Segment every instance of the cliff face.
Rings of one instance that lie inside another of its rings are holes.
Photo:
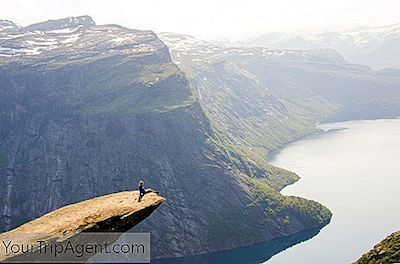
[[[153,193],[147,194],[138,202],[139,195],[137,191],[130,192],[121,192],[103,196],[62,207],[43,216],[20,226],[10,231],[0,234],[0,240],[5,241],[11,241],[14,243],[34,245],[38,248],[39,244],[38,241],[42,241],[45,243],[52,241],[62,242],[70,239],[77,238],[77,235],[83,232],[124,232],[130,229],[142,221],[152,213],[165,199]],[[0,260],[3,261],[17,256],[23,253],[20,251],[16,252],[0,250]]]
[[[231,48],[208,42],[187,35],[168,33],[162,33],[158,35],[167,45],[171,51],[173,61],[187,74],[193,87],[198,95],[199,101],[207,116],[211,119],[213,127],[221,137],[238,151],[250,156],[259,163],[265,162],[265,152],[273,150],[313,132],[316,118],[331,113],[335,107],[327,102],[319,107],[307,107],[302,108],[285,100],[278,96],[275,91],[270,88],[270,83],[264,81],[242,66],[251,58],[259,55],[252,50],[239,48]],[[278,89],[285,89],[281,85]]]
[[[0,163],[2,178],[6,181],[1,187],[2,198],[0,203],[3,212],[0,226],[5,230],[63,205],[98,195],[135,187],[140,176],[146,178],[150,172],[142,165],[157,161],[158,148],[175,131],[162,128],[169,123],[173,126],[190,111],[161,111],[168,107],[196,108],[190,97],[190,92],[184,77],[170,61],[167,50],[153,33],[133,31],[116,26],[76,26],[75,21],[67,31],[11,31],[2,42],[2,46],[13,45],[13,56],[0,56],[0,112],[1,134]],[[42,44],[47,39],[58,39],[46,47]],[[26,49],[35,50],[39,54],[31,55],[26,53]],[[112,41],[117,36],[124,36],[127,40]],[[147,147],[148,142],[153,142],[152,147]],[[14,48],[28,44],[25,48]],[[181,116],[172,113],[179,112]],[[179,129],[179,124],[173,128]]]
[[[376,245],[375,245],[373,249],[366,253],[355,262],[355,264],[373,264],[396,263],[400,263],[400,231],[398,231],[393,233]]]
[[[240,246],[292,234],[308,228],[319,228],[328,223],[331,216],[330,211],[317,203],[299,198],[282,196],[277,192],[283,186],[298,179],[295,174],[265,165],[261,165],[225,146],[214,132],[197,99],[193,94],[186,76],[171,62],[167,47],[151,32],[126,29],[115,25],[97,26],[87,20],[81,25],[78,20],[71,20],[71,26],[55,29],[60,23],[53,21],[35,26],[8,32],[0,32],[2,49],[0,60],[0,175],[4,182],[0,187],[0,228],[4,231],[65,205],[100,195],[135,188],[138,181],[143,178],[147,186],[160,190],[168,201],[155,216],[138,225],[136,230],[152,231],[152,257],[167,257],[201,253]]]

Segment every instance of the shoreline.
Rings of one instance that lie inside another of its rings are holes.
[[[345,130],[353,130],[353,132],[349,132],[351,137],[344,138],[340,137],[335,140],[350,140],[348,141],[341,141],[342,143],[338,141],[331,141],[330,145],[326,144],[323,148],[325,149],[329,146],[333,147],[332,151],[337,154],[328,155],[327,157],[330,163],[319,163],[319,159],[314,160],[313,157],[319,153],[321,153],[319,149],[315,149],[316,145],[309,145],[309,148],[304,146],[304,152],[302,152],[303,146],[295,147],[293,150],[294,153],[300,153],[297,155],[291,155],[289,150],[286,161],[284,157],[279,167],[287,169],[281,166],[285,164],[289,167],[295,168],[304,164],[306,170],[299,169],[299,172],[305,173],[307,171],[313,171],[314,174],[309,174],[303,176],[307,179],[307,184],[299,188],[282,195],[291,195],[305,197],[314,197],[312,199],[319,201],[323,204],[327,204],[329,209],[334,210],[334,214],[336,217],[340,217],[340,221],[335,221],[334,226],[332,222],[326,226],[331,226],[328,232],[324,232],[321,240],[317,240],[316,238],[310,239],[310,241],[317,241],[317,242],[310,242],[312,246],[310,246],[288,253],[281,253],[282,256],[271,262],[271,264],[278,263],[299,258],[299,260],[305,260],[307,255],[314,250],[323,250],[322,245],[328,247],[333,246],[326,242],[329,235],[329,239],[336,239],[337,234],[342,235],[346,233],[337,233],[337,230],[346,230],[342,222],[349,219],[348,212],[354,212],[353,208],[357,210],[358,206],[353,204],[346,206],[346,209],[341,209],[340,206],[346,197],[356,196],[360,195],[365,198],[365,192],[361,191],[349,194],[346,189],[342,190],[336,190],[339,196],[343,197],[341,201],[336,198],[329,195],[330,186],[324,181],[329,177],[335,176],[335,174],[326,174],[327,176],[313,180],[310,176],[316,177],[327,171],[329,164],[339,164],[356,166],[356,170],[353,170],[353,167],[342,166],[340,170],[336,174],[339,178],[329,178],[334,180],[331,181],[338,186],[342,183],[356,184],[355,181],[361,177],[359,171],[357,168],[357,163],[346,162],[341,164],[340,160],[336,160],[335,157],[341,157],[340,151],[346,150],[342,147],[347,145],[350,149],[355,149],[359,152],[350,152],[344,157],[353,156],[357,153],[362,156],[364,150],[370,141],[364,141],[367,140],[372,139],[373,146],[377,145],[373,143],[375,138],[377,138],[376,142],[389,142],[395,140],[398,147],[399,142],[398,137],[395,139],[391,137],[390,131],[386,131],[391,127],[398,130],[400,118],[381,118],[377,119],[370,119],[366,120],[362,119],[356,120],[351,120],[339,122],[332,122],[319,124],[319,126],[328,125],[324,128],[324,132],[317,136],[324,136]],[[347,239],[349,239],[346,243],[354,249],[348,254],[343,254],[338,256],[338,259],[348,259],[350,255],[358,250],[358,246],[351,246],[359,243],[352,243],[351,236],[357,236],[357,235],[368,238],[363,230],[367,228],[371,228],[379,222],[379,220],[372,217],[362,226],[357,229],[353,230],[351,234],[347,233]],[[370,178],[374,175],[379,175],[379,168],[374,168],[374,165],[370,168],[364,166],[364,168],[368,168],[367,172],[370,173]],[[294,163],[291,162],[291,160],[301,156],[304,153],[308,154],[310,149],[313,150],[311,156],[304,157],[309,161],[301,159]],[[370,209],[368,210],[381,210],[380,207],[369,207],[375,205],[368,203],[368,198],[366,198],[365,202]],[[361,187],[363,189],[373,189],[372,184],[376,183],[367,183]],[[356,174],[350,178],[346,178],[342,175],[346,175],[346,171],[350,171]],[[392,176],[380,180],[385,182],[390,180],[394,183],[396,182],[393,178],[393,172]],[[323,169],[312,169],[313,162],[317,162],[319,167]],[[370,232],[375,235],[380,233],[382,231],[378,229]],[[387,152],[386,151],[385,145],[378,145],[381,146],[379,151]],[[379,140],[381,134],[387,136],[385,141]],[[315,191],[313,185],[320,186],[320,191]],[[354,148],[352,145],[353,139],[359,139],[354,144]],[[333,148],[339,144],[341,147],[336,150]],[[362,244],[370,243],[366,238]],[[318,254],[319,260],[323,258],[322,254]],[[326,241],[319,246],[318,241]],[[371,155],[364,157],[368,161]],[[355,253],[354,259],[360,256]],[[390,225],[384,225],[390,228],[390,230],[396,230],[389,227]],[[312,136],[308,139],[315,139],[316,137]],[[326,184],[317,185],[323,181]],[[330,136],[325,140],[330,141]],[[332,258],[329,263],[334,263]],[[320,147],[321,142],[316,144]],[[276,161],[277,154],[273,159]],[[379,181],[375,177],[375,182]],[[353,222],[343,222],[350,224]],[[290,168],[286,170],[293,171]],[[388,198],[385,200],[394,200]],[[394,154],[390,154],[392,158]],[[323,195],[317,194],[319,193],[323,193]],[[313,264],[317,262],[309,262]],[[394,153],[394,150],[389,152]],[[364,162],[363,164],[369,165]],[[349,160],[347,157],[345,160]],[[389,162],[387,166],[390,166]],[[376,244],[376,240],[375,242],[372,244]],[[271,165],[278,166],[273,164]],[[363,212],[361,208],[361,212]]]
[[[314,127],[315,130],[310,133],[296,139],[285,144],[270,151],[267,151],[267,159],[266,161],[272,165],[274,166],[276,165],[271,164],[275,159],[278,154],[285,148],[294,143],[304,140],[313,139],[316,137],[324,135],[329,133],[341,131],[347,129],[345,128],[341,128],[325,130],[318,127],[329,124],[343,123],[347,123],[365,121],[376,121],[395,120],[399,120],[400,116],[397,117],[389,117],[375,118],[357,119],[341,120],[329,122],[331,121],[324,122],[326,121],[324,121],[320,123],[318,121]]]

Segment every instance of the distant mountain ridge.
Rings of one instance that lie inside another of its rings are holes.
[[[20,27],[11,21],[7,20],[1,20],[0,18],[0,31],[7,31],[5,30],[9,31],[17,29],[21,28]]]
[[[239,46],[254,47],[267,47],[273,49],[287,49],[304,50],[324,48],[331,48],[336,50],[344,56],[349,61],[356,64],[366,65],[374,69],[393,68],[400,68],[400,23],[394,25],[371,28],[360,29],[349,31],[320,31],[315,32],[301,31],[285,33],[271,33],[260,36],[260,37],[239,42]]]
[[[96,25],[92,18],[89,16],[82,16],[78,17],[66,17],[68,18],[54,20],[50,20],[43,22],[32,24],[24,28],[25,30],[34,31],[36,30],[45,31],[61,29],[77,26],[82,26],[87,27],[94,26]]]

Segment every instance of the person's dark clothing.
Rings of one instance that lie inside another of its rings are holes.
[[[139,186],[140,197],[141,196],[143,196],[146,192],[145,188],[143,187],[145,186]]]

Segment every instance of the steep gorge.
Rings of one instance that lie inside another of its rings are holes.
[[[266,48],[257,48],[231,47],[199,39],[188,35],[169,33],[159,33],[160,38],[170,47],[173,61],[187,74],[205,112],[212,122],[213,127],[224,139],[224,143],[234,147],[238,151],[251,157],[259,163],[265,161],[265,156],[286,144],[316,131],[315,126],[318,122],[376,118],[388,118],[397,117],[400,112],[400,99],[399,95],[400,79],[395,70],[374,71],[364,66],[349,63],[337,52],[329,49],[303,50],[273,50]]]

